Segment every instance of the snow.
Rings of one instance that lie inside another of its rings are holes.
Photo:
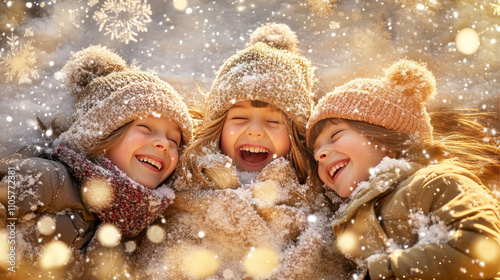
[[[257,0],[219,1],[198,0],[154,1],[124,1],[134,19],[128,30],[113,28],[124,24],[116,14],[119,9],[106,1],[87,1],[43,1],[43,5],[37,2],[11,1],[0,3],[0,119],[2,126],[0,137],[0,158],[30,143],[45,143],[36,116],[47,125],[54,116],[67,120],[71,115],[73,98],[63,84],[60,71],[71,53],[94,44],[101,44],[115,50],[130,64],[137,65],[167,81],[181,94],[188,105],[203,103],[203,96],[196,86],[207,92],[224,60],[245,47],[250,33],[262,24],[270,22],[286,23],[297,33],[303,55],[312,60],[317,80],[312,97],[316,101],[333,88],[357,77],[375,78],[383,74],[382,70],[401,57],[424,61],[437,78],[438,96],[430,103],[431,108],[448,107],[480,108],[485,111],[498,111],[500,104],[496,86],[500,75],[500,6],[490,1],[347,1],[297,0],[271,1]],[[278,188],[275,180],[258,182],[257,173],[238,172],[237,176],[243,186],[236,190],[219,190],[207,193],[208,197],[216,196],[225,198],[200,208],[207,216],[204,222],[193,217],[179,216],[179,220],[186,218],[176,231],[164,236],[173,240],[189,231],[200,244],[212,245],[226,236],[217,236],[209,230],[223,229],[234,238],[228,244],[242,244],[257,240],[279,248],[295,230],[304,230],[297,242],[302,248],[289,243],[286,252],[280,252],[281,275],[286,275],[292,266],[308,265],[287,261],[287,257],[306,247],[317,248],[319,243],[333,244],[330,225],[332,215],[327,211],[313,214],[304,210],[286,212],[290,220],[274,219],[275,213],[288,211],[291,207],[276,204],[290,199],[290,187],[303,193],[303,186],[288,185]],[[437,240],[446,241],[454,234],[435,218],[416,213],[412,216],[415,233],[419,236],[419,244]],[[195,249],[188,244],[177,243],[169,250],[179,257],[188,251],[203,259],[213,259],[212,251]],[[27,223],[18,229],[20,248],[28,248],[27,233],[35,228],[35,216],[31,213],[23,217]],[[407,171],[408,162],[385,158],[371,173],[371,178],[395,166]],[[147,272],[161,273],[165,265],[159,258],[161,249],[153,247]],[[479,36],[479,48],[464,46],[456,38],[466,28],[472,28],[466,33]],[[223,273],[224,279],[237,278],[242,272],[238,270],[240,260],[235,257]],[[208,158],[202,165],[210,167],[220,164],[229,170],[231,159]],[[40,177],[19,176],[18,185],[34,186]],[[332,201],[343,204],[338,212],[343,212],[350,198],[343,200],[331,192],[326,193]],[[266,225],[254,208],[262,209],[273,206]],[[248,75],[241,81],[249,87],[263,77]],[[173,198],[173,191],[166,187],[155,190],[157,195]],[[42,254],[41,248],[25,253],[35,260]],[[258,252],[272,256],[274,251],[255,247]],[[369,184],[363,181],[353,193],[352,197]],[[226,253],[231,250],[222,243],[216,250]],[[151,232],[160,243],[163,232]],[[322,205],[326,204],[317,196],[312,204]],[[135,243],[127,243],[129,252],[136,249]],[[38,194],[25,192],[18,199]],[[102,129],[97,127],[88,133],[99,133]],[[263,272],[249,268],[248,274]],[[401,249],[392,243],[389,250]],[[313,255],[319,252],[307,251],[300,252]],[[208,271],[194,271],[196,276]],[[33,209],[43,206],[35,203]],[[124,103],[133,103],[131,98]],[[234,205],[234,200],[243,202]],[[284,88],[290,85],[279,84]]]
[[[0,100],[0,118],[2,125],[0,156],[4,156],[29,143],[43,141],[35,116],[40,117],[46,124],[55,116],[69,117],[72,99],[57,76],[70,53],[94,44],[102,44],[118,51],[128,63],[134,63],[168,81],[191,104],[203,102],[203,95],[196,89],[196,81],[204,92],[210,88],[216,73],[223,61],[244,47],[249,40],[249,34],[263,23],[272,22],[286,23],[297,33],[302,53],[312,61],[318,81],[312,97],[316,100],[335,87],[357,77],[378,77],[394,60],[405,57],[426,62],[438,80],[438,95],[431,107],[471,107],[489,111],[498,109],[499,104],[495,86],[500,73],[499,6],[491,1],[349,1],[293,0],[279,1],[249,0],[231,1],[180,0],[176,1],[148,1],[146,6],[143,1],[126,1],[131,17],[130,30],[111,29],[112,23],[123,24],[115,13],[119,9],[106,1],[46,1],[40,2],[10,1],[1,3],[0,22],[0,82],[2,89]],[[465,54],[459,51],[455,38],[463,28],[472,28],[480,38],[479,48],[473,54]],[[17,62],[23,62],[25,67],[17,67]]]

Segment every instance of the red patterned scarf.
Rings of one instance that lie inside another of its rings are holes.
[[[129,178],[124,172],[119,169],[108,159],[100,156],[97,160],[98,164],[91,162],[87,158],[64,145],[58,143],[51,153],[67,166],[80,189],[89,180],[105,178],[112,188],[113,192],[106,206],[97,208],[85,203],[91,212],[95,213],[102,223],[107,223],[115,225],[121,232],[123,237],[128,238],[136,236],[162,214],[174,198],[174,194],[172,190],[164,185],[159,186],[156,190],[151,190],[136,182]]]

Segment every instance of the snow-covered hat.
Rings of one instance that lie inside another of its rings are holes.
[[[314,76],[310,61],[300,54],[298,46],[298,39],[295,33],[285,24],[269,23],[258,28],[252,34],[246,48],[230,57],[221,67],[206,100],[208,120],[213,120],[223,115],[235,102],[250,100],[257,100],[273,105],[288,115],[297,125],[301,133],[305,133],[305,126],[311,112],[313,104],[310,96],[314,80]]]
[[[71,127],[59,137],[72,148],[84,153],[96,145],[100,141],[122,126],[138,118],[152,115],[166,117],[176,122],[182,133],[184,143],[188,143],[192,135],[192,121],[187,108],[180,95],[166,82],[152,75],[127,66],[126,62],[117,54],[101,46],[92,46],[72,54],[70,58],[62,70],[65,78],[66,85],[70,93],[76,97],[73,107]]]
[[[379,79],[356,79],[336,88],[331,92],[325,95],[317,104],[307,125],[307,144],[311,145],[310,133],[313,127],[321,120],[331,118],[338,118],[365,122],[393,130],[401,131],[411,135],[416,134],[432,137],[432,129],[429,116],[425,108],[426,102],[433,98],[436,93],[436,83],[434,75],[423,65],[414,61],[403,59],[398,61],[385,70],[385,76]]]

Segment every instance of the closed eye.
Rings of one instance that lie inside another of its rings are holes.
[[[338,134],[344,130],[336,130],[331,134],[330,139],[330,140],[334,140],[335,137],[340,136],[340,134]]]
[[[281,122],[280,121],[270,120],[266,122],[274,124],[280,124]]]
[[[145,128],[149,131],[151,132],[152,131],[147,125],[143,124],[139,124],[138,126],[140,127],[144,127]]]

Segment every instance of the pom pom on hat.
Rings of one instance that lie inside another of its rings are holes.
[[[64,75],[67,88],[71,94],[79,94],[81,89],[85,87],[96,78],[106,76],[111,73],[122,71],[129,69],[125,60],[115,53],[104,47],[99,45],[95,46],[91,46],[78,52],[71,54],[71,57],[61,71]]]
[[[300,53],[300,50],[298,46],[299,41],[297,36],[288,26],[284,24],[272,23],[268,23],[257,28],[250,36],[250,40],[247,46],[253,45],[259,42],[262,42],[272,47],[277,49],[290,51],[296,53]]]
[[[311,133],[315,125],[322,120],[332,118],[337,118],[365,122],[392,130],[401,131],[408,134],[417,136],[421,139],[432,139],[432,127],[429,116],[425,108],[427,101],[431,100],[436,94],[436,81],[432,73],[421,63],[405,59],[401,59],[388,68],[385,72],[385,76],[379,79],[358,78],[338,87],[319,100],[308,122],[306,135],[308,146],[312,145],[315,140]]]
[[[417,62],[405,59],[402,59],[394,64],[386,70],[385,77],[388,81],[396,90],[400,89],[403,94],[414,97],[416,101],[423,103],[433,98],[436,93],[436,83],[435,78],[431,72],[423,65]]]

